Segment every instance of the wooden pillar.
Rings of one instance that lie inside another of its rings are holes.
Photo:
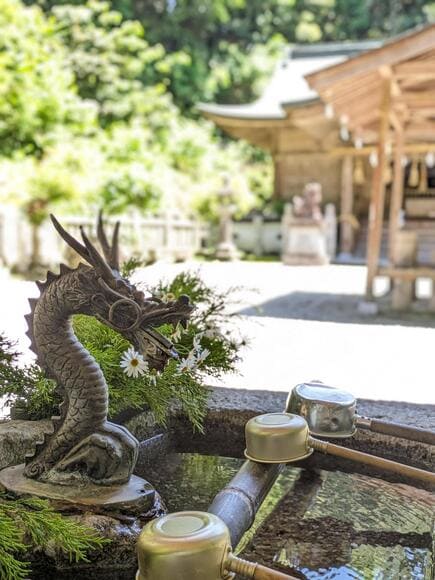
[[[390,208],[389,225],[389,259],[392,264],[396,263],[395,254],[396,241],[399,228],[400,213],[403,199],[404,177],[404,168],[402,162],[404,151],[404,134],[402,125],[395,125],[395,139],[393,178],[392,191]]]
[[[389,115],[391,99],[391,78],[384,78],[382,82],[382,90],[379,125],[379,134],[377,150],[378,159],[378,163],[373,175],[370,208],[369,209],[369,223],[367,253],[367,268],[366,295],[367,299],[373,299],[373,283],[378,267],[381,247],[385,194],[385,171],[387,158],[386,153],[386,145],[389,128]]]
[[[282,173],[283,169],[283,155],[279,153],[275,153],[273,157],[274,165],[274,199],[283,199],[283,177]]]
[[[352,214],[353,210],[353,160],[351,155],[346,155],[342,161],[341,187],[340,214],[340,254],[348,255],[352,253],[353,247],[353,227],[349,218]]]

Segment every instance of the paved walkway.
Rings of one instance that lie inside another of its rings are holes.
[[[246,289],[237,293],[240,304],[230,308],[241,313],[240,325],[250,344],[243,352],[239,375],[231,375],[216,384],[232,387],[281,390],[286,391],[299,382],[315,379],[350,390],[356,397],[435,404],[434,360],[435,356],[435,315],[387,316],[368,318],[358,314],[357,305],[362,296],[365,279],[365,268],[357,266],[298,267],[284,266],[278,263],[222,263],[169,264],[159,263],[137,273],[137,280],[151,284],[162,278],[170,278],[186,268],[200,270],[206,282],[222,289],[243,285]],[[9,279],[4,272],[0,277],[2,288],[2,299],[0,305],[0,329],[19,340],[27,361],[29,356],[23,316],[27,309],[27,297],[37,295],[35,284]],[[427,293],[428,289],[423,286],[422,291]]]

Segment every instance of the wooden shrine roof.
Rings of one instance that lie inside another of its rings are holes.
[[[277,65],[273,74],[259,99],[249,104],[237,105],[224,105],[200,103],[197,107],[203,114],[219,124],[231,124],[232,120],[247,121],[275,121],[287,118],[286,108],[298,107],[318,102],[319,98],[317,92],[308,86],[305,78],[307,74],[344,61],[349,58],[364,51],[369,51],[381,45],[382,41],[362,41],[360,42],[328,43],[308,45],[299,45],[288,48],[284,57]]]
[[[354,140],[360,137],[367,144],[378,141],[380,120],[385,83],[390,82],[389,122],[392,127],[401,126],[404,130],[405,142],[410,143],[435,142],[435,24],[417,28],[394,38],[374,50],[360,54],[322,70],[310,73],[306,77],[309,86],[318,93],[322,100],[330,105],[335,116],[352,131]]]

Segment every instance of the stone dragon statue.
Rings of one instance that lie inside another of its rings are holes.
[[[101,213],[98,219],[97,234],[102,250],[102,255],[81,228],[82,243],[66,232],[55,217],[51,216],[53,224],[59,234],[89,265],[80,263],[76,270],[62,264],[58,275],[48,272],[46,281],[39,283],[40,298],[30,300],[31,311],[27,318],[31,347],[37,356],[37,361],[47,377],[55,380],[63,400],[60,406],[60,417],[52,417],[53,429],[26,459],[25,476],[41,481],[62,484],[82,484],[89,482],[105,485],[118,485],[128,481],[136,463],[139,443],[126,428],[108,421],[108,388],[100,367],[75,336],[72,328],[71,317],[77,313],[92,316],[121,334],[143,355],[151,368],[162,370],[169,359],[178,356],[171,342],[154,329],[165,323],[186,326],[193,307],[186,296],[181,296],[175,301],[164,303],[153,297],[148,298],[120,274],[118,241],[119,233],[119,221],[115,226],[110,244],[105,233]]]

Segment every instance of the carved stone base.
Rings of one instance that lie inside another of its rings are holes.
[[[23,473],[24,463],[4,469],[0,471],[0,485],[4,486],[7,490],[19,496],[31,495],[50,500],[53,505],[62,506],[70,505],[80,509],[88,509],[97,508],[103,511],[127,512],[129,514],[140,514],[148,511],[154,506],[155,490],[147,481],[139,477],[132,475],[128,483],[117,486],[101,486],[94,484],[68,486],[42,482],[25,477]]]
[[[229,261],[236,260],[240,258],[240,254],[237,249],[235,245],[231,242],[223,242],[218,245],[215,256],[218,260]]]
[[[295,220],[288,223],[288,228],[285,234],[284,239],[285,239],[282,256],[283,263],[289,265],[321,265],[329,263],[326,244],[326,237],[322,224],[312,220],[303,219]]]

